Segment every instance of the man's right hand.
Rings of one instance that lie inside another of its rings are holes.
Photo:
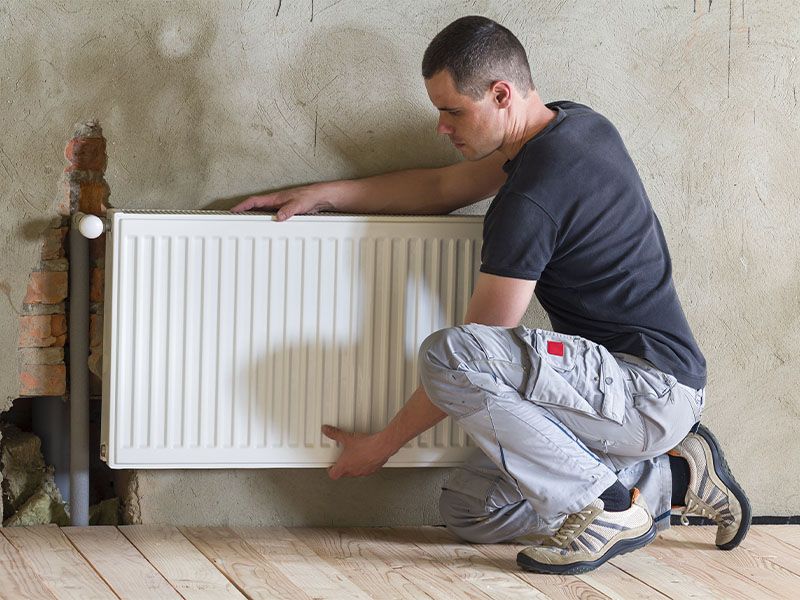
[[[331,185],[326,183],[318,183],[279,191],[267,194],[252,196],[231,208],[231,212],[238,213],[254,209],[271,210],[277,210],[276,220],[283,221],[297,214],[314,214],[324,210],[333,210]]]

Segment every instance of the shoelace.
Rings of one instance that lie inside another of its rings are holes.
[[[726,520],[720,515],[718,511],[712,509],[702,504],[697,503],[693,498],[689,498],[687,504],[684,508],[681,514],[680,519],[681,524],[685,526],[690,524],[687,515],[690,511],[695,516],[699,516],[713,520],[716,524],[724,527],[730,524],[733,521],[730,519]]]
[[[592,509],[584,509],[584,510],[574,513],[567,518],[559,529],[549,540],[554,546],[562,547],[574,538],[576,533],[587,519],[591,517],[592,513]]]

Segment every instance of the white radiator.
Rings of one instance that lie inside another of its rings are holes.
[[[113,468],[323,467],[333,463],[340,450],[319,432],[323,422],[352,431],[376,431],[388,423],[418,384],[417,349],[430,332],[462,321],[479,263],[481,217],[302,216],[279,224],[269,215],[190,211],[184,212],[111,210],[107,240],[101,455]],[[464,433],[448,419],[409,443],[389,461],[392,466],[440,466],[460,463],[470,450]]]

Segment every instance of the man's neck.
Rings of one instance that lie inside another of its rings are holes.
[[[509,160],[513,159],[521,149],[523,145],[541,131],[556,118],[558,112],[548,108],[540,99],[537,92],[533,90],[525,106],[517,117],[513,119],[507,135],[499,150]]]

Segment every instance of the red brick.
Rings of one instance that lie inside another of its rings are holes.
[[[104,261],[105,253],[106,234],[104,233],[98,237],[89,241],[89,255],[92,263],[96,265],[100,264]]]
[[[37,271],[30,274],[29,283],[25,298],[24,303],[29,304],[33,303],[52,304],[56,304],[66,299],[68,288],[68,276],[67,272],[41,272]]]
[[[90,302],[99,302],[103,301],[104,293],[104,269],[92,268],[91,273]]]
[[[103,340],[103,316],[101,315],[94,314],[90,316],[90,333],[89,335],[90,339],[89,344],[91,349],[102,348]]]
[[[65,315],[38,315],[36,316],[23,316],[19,318],[19,331],[18,348],[29,348],[60,347],[65,345],[67,329]]]
[[[63,396],[66,392],[66,366],[62,364],[60,365],[23,365],[20,370],[19,381],[20,386],[19,391],[19,396]]]
[[[65,257],[65,240],[67,231],[66,227],[48,229],[45,235],[42,251],[42,260],[51,260]]]
[[[102,362],[103,356],[101,350],[92,349],[90,352],[90,355],[88,359],[88,368],[91,373],[99,378],[102,378]]]
[[[67,334],[67,327],[66,316],[58,314],[59,315],[51,315],[51,329],[53,336],[59,336]]]
[[[105,181],[93,181],[89,182],[80,183],[78,193],[78,209],[82,212],[101,216],[105,215],[107,208],[107,203],[110,193],[110,189],[108,185]]]
[[[106,149],[106,142],[104,138],[100,137],[94,138],[74,138],[69,141],[65,149],[65,158],[71,163],[66,170],[67,172],[77,170],[104,172],[107,164]]]

